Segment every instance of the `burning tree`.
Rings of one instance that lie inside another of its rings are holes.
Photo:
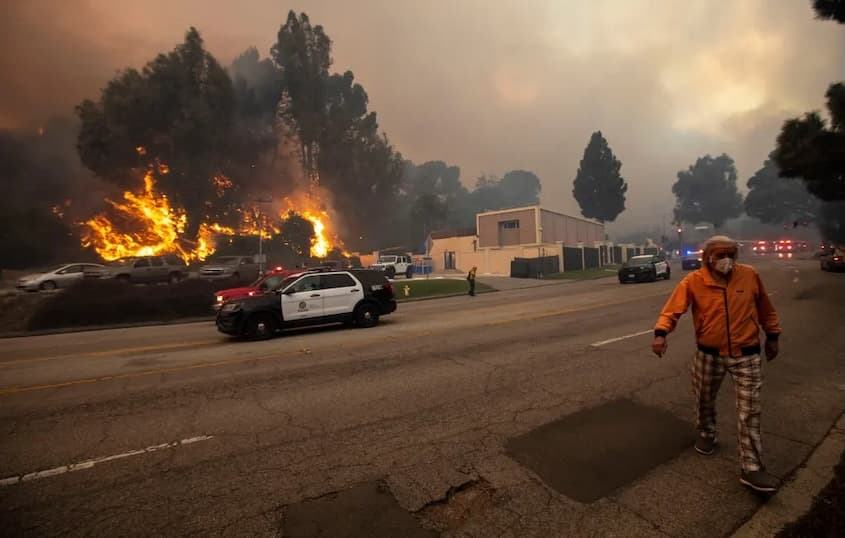
[[[97,102],[86,100],[76,108],[82,122],[78,142],[78,150],[83,163],[101,177],[127,190],[137,190],[139,181],[157,162],[167,163],[171,173],[157,177],[159,188],[170,195],[175,203],[184,209],[186,214],[185,233],[195,237],[202,221],[209,217],[218,217],[226,208],[226,196],[211,205],[206,202],[216,197],[218,186],[213,181],[214,176],[225,175],[231,177],[249,165],[251,155],[236,154],[231,151],[236,102],[231,80],[225,70],[203,47],[203,42],[196,28],[190,28],[184,41],[168,54],[161,54],[140,70],[128,69],[107,84]]]
[[[201,259],[214,252],[215,235],[262,235],[267,238],[279,233],[281,223],[289,218],[290,211],[302,216],[312,229],[306,237],[314,236],[309,254],[324,257],[337,238],[325,207],[326,194],[316,188],[306,196],[281,196],[268,217],[259,224],[245,207],[247,193],[255,188],[256,174],[275,177],[279,143],[265,116],[271,112],[265,87],[259,100],[243,73],[257,66],[265,78],[275,76],[275,66],[257,60],[257,52],[239,57],[240,72],[236,85],[213,57],[205,51],[199,33],[192,27],[183,42],[168,54],[162,54],[139,71],[130,68],[108,83],[97,102],[86,100],[76,109],[82,122],[77,146],[84,164],[101,177],[125,189],[120,201],[110,200],[106,211],[84,222],[83,244],[92,246],[104,259],[175,251],[187,260]],[[267,190],[284,191],[284,185],[275,180]],[[265,157],[273,152],[269,167]]]

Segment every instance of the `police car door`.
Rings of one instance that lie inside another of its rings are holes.
[[[324,316],[323,295],[320,284],[320,274],[311,274],[302,277],[287,287],[282,294],[282,304],[283,320],[288,321],[301,320]]]
[[[360,300],[364,298],[363,287],[349,273],[328,273],[322,275],[321,284],[324,296],[324,311],[326,316],[330,316],[347,314],[351,314]]]
[[[668,268],[668,264],[664,256],[657,256],[654,263],[655,267],[655,271],[657,275],[666,275]]]

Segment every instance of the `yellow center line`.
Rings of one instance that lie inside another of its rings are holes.
[[[189,347],[197,347],[220,343],[222,339],[218,338],[187,342],[176,343],[113,349],[100,351],[76,353],[68,353],[43,357],[37,357],[29,359],[18,359],[7,361],[0,361],[0,367],[7,365],[34,363],[71,358],[94,358],[111,357],[115,355],[121,355],[154,351],[166,351],[179,349]]]
[[[179,372],[262,361],[292,356],[302,354],[306,355],[329,349],[333,346],[326,346],[321,348],[301,349],[296,351],[196,363],[185,365],[145,370],[87,378],[75,379],[67,381],[47,384],[0,388],[0,396],[87,384]],[[540,319],[624,304],[667,294],[664,292],[644,295],[623,300],[600,303],[588,306],[557,310],[514,317],[482,323],[480,326],[492,326],[528,320]],[[434,334],[431,330],[422,331],[403,334],[403,338],[411,338]],[[358,347],[368,347],[371,343],[365,342]],[[185,343],[181,347],[193,345],[195,343]],[[102,354],[114,352],[96,352]]]

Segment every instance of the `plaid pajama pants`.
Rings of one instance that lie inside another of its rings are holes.
[[[696,424],[699,434],[715,438],[716,432],[716,396],[726,372],[730,373],[734,381],[738,422],[739,452],[740,465],[744,473],[763,469],[760,417],[761,411],[760,395],[762,384],[761,354],[748,355],[736,358],[719,356],[697,351],[691,365],[693,393],[697,401],[697,417]]]

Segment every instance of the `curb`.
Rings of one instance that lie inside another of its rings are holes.
[[[799,519],[809,511],[815,498],[826,486],[834,476],[834,469],[839,462],[845,447],[845,412],[839,416],[825,437],[804,463],[800,465],[774,496],[770,499],[744,524],[732,534],[732,538],[747,538],[763,536],[775,536],[784,526]]]
[[[436,295],[421,297],[413,298],[415,297],[407,298],[397,298],[397,303],[401,304],[404,303],[417,302],[429,300],[463,296],[467,296],[469,294],[466,292],[459,293]],[[476,292],[476,296],[477,295],[492,293],[500,291],[496,289],[490,289]]]
[[[214,316],[204,317],[184,318],[165,321],[130,322],[118,324],[77,327],[70,327],[29,331],[22,331],[4,332],[0,333],[0,339],[36,336],[41,336],[118,329],[187,324],[201,322],[214,322]],[[403,299],[397,299],[397,303],[406,303],[453,297],[457,297],[467,295],[466,293],[453,293],[455,294],[436,295],[424,297]],[[478,295],[482,294],[493,293],[500,290],[491,289],[490,290],[478,291]]]

